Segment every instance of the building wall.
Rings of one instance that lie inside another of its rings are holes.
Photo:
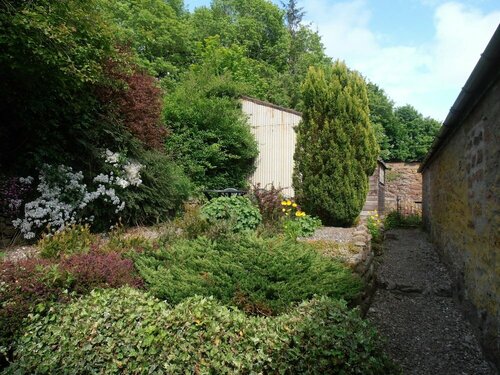
[[[458,128],[448,141],[423,170],[423,205],[424,223],[451,271],[456,285],[457,295],[478,332],[486,352],[500,369],[500,82],[497,81]]]
[[[366,215],[376,210],[379,213],[383,213],[385,209],[385,203],[384,205],[385,195],[385,178],[386,172],[385,168],[382,163],[378,162],[373,174],[369,178],[369,189],[366,201],[364,206],[362,210],[362,215]]]
[[[247,115],[251,130],[258,142],[259,154],[256,164],[257,166],[256,170],[251,178],[251,183],[260,183],[262,188],[269,184],[274,184],[274,186],[284,188],[284,193],[291,196],[294,194],[292,187],[292,176],[294,163],[293,156],[295,148],[296,138],[294,127],[298,125],[301,119],[300,113],[293,111],[279,108],[279,107],[267,105],[256,100],[251,100],[242,98],[242,110]]]
[[[386,210],[389,211],[396,210],[397,206],[397,197],[400,197],[400,204],[405,205],[414,206],[414,208],[420,210],[420,204],[415,204],[414,202],[422,202],[422,175],[418,173],[419,163],[390,162],[392,163],[387,163],[388,169],[386,172],[386,191],[385,200]]]

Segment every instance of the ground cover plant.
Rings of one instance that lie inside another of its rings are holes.
[[[11,350],[11,346],[24,323],[24,319],[33,311],[43,315],[49,312],[49,308],[55,303],[67,302],[79,295],[86,294],[96,288],[115,288],[125,285],[141,288],[143,284],[141,278],[137,275],[132,261],[115,252],[104,252],[94,246],[81,253],[70,252],[59,254],[60,259],[45,259],[35,258],[23,260],[16,262],[0,262],[0,363],[5,361]]]
[[[195,295],[212,296],[224,303],[236,306],[251,314],[272,315],[284,312],[295,302],[310,299],[316,294],[349,300],[353,299],[361,289],[361,281],[337,260],[324,258],[307,244],[284,238],[259,238],[253,234],[241,234],[222,237],[215,240],[203,237],[192,240],[181,240],[153,251],[146,251],[133,257],[135,264],[147,287],[154,295],[171,303],[180,303],[183,299]]]
[[[6,370],[6,374],[23,373],[57,373],[61,371],[74,374],[95,373],[113,374],[117,373],[158,374],[194,373],[241,374],[255,373],[270,374],[280,373],[297,374],[392,374],[392,367],[382,352],[375,330],[354,311],[347,308],[345,303],[325,298],[305,302],[289,313],[273,318],[253,317],[220,304],[212,298],[197,297],[189,298],[173,307],[139,291],[128,288],[121,288],[116,290],[96,291],[76,302],[55,308],[49,316],[34,315],[18,343],[13,364]]]

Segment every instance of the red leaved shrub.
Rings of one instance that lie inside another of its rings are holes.
[[[147,146],[154,149],[162,149],[167,132],[161,121],[162,101],[161,89],[157,86],[155,78],[140,70],[137,66],[133,66],[126,68],[122,65],[114,61],[109,61],[104,65],[104,69],[109,78],[117,84],[99,88],[98,95],[102,102],[107,103],[112,103],[116,115],[123,123],[126,128],[137,138]],[[121,53],[126,57],[126,52]]]
[[[79,294],[87,293],[96,288],[117,288],[124,285],[128,285],[134,287],[143,287],[142,279],[136,275],[133,263],[130,259],[124,259],[117,253],[105,253],[91,252],[86,254],[79,254],[63,259],[60,264],[60,268],[71,275],[72,283],[71,289]]]
[[[251,194],[251,198],[256,202],[258,206],[264,222],[274,222],[278,220],[282,215],[282,207],[281,202],[283,198],[283,188],[276,188],[272,183],[270,187],[263,188],[258,184],[252,186]]]
[[[9,348],[22,325],[24,320],[33,309],[43,313],[52,302],[67,302],[75,295],[85,294],[96,288],[116,288],[126,285],[134,287],[141,287],[143,283],[141,278],[136,274],[132,260],[124,259],[117,253],[100,253],[96,250],[86,254],[76,254],[63,259],[59,264],[52,260],[35,258],[15,262],[0,262],[0,345]],[[6,361],[0,353],[0,365]]]

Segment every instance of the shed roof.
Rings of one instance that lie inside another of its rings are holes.
[[[240,99],[249,101],[258,104],[272,108],[286,112],[298,115],[298,116],[302,116],[302,113],[298,111],[284,107],[268,102],[262,100],[247,96],[240,96]]]
[[[500,26],[498,26],[486,48],[454,103],[429,151],[425,157],[418,171],[422,172],[434,159],[436,155],[438,155],[457,129],[461,126],[463,122],[488,90],[500,77]]]

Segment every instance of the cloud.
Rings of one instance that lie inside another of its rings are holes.
[[[313,0],[307,2],[307,14],[322,36],[328,55],[344,60],[351,67],[357,70],[384,89],[398,105],[411,104],[424,114],[443,120],[498,25],[500,20],[500,11],[484,13],[477,9],[457,2],[447,2],[434,6],[434,37],[423,44],[387,45],[386,38],[370,28],[371,13],[368,0],[357,0],[333,3],[326,0]]]

